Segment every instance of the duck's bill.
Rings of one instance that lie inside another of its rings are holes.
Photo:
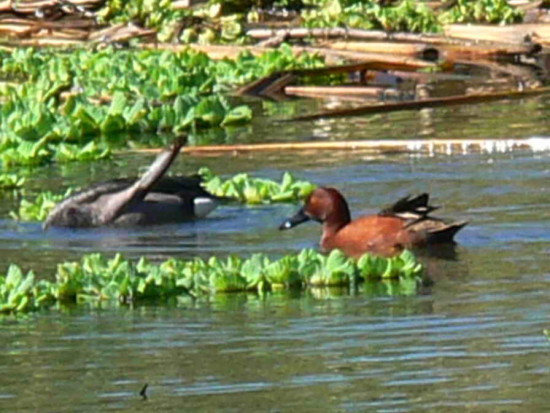
[[[279,230],[284,230],[292,228],[300,224],[309,220],[310,220],[310,217],[306,215],[302,207],[294,216],[293,216],[284,221],[279,227]]]

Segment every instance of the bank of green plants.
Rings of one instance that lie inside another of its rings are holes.
[[[439,20],[442,24],[455,23],[467,23],[471,22],[503,24],[516,23],[521,21],[523,17],[522,11],[513,7],[505,0],[457,0],[455,5],[440,15]]]
[[[506,0],[459,0],[447,10],[440,12],[435,11],[423,2],[408,0],[397,1],[390,5],[382,6],[379,1],[335,0],[323,0],[316,2],[318,7],[304,10],[302,14],[306,27],[347,27],[393,31],[428,32],[440,32],[444,24],[472,22],[505,24],[521,21],[522,17],[521,11],[509,5]]]
[[[246,24],[260,22],[262,11],[290,9],[296,12],[305,27],[346,27],[368,29],[380,29],[392,31],[431,32],[441,31],[444,24],[471,22],[504,24],[522,21],[523,13],[512,6],[505,0],[459,0],[447,7],[436,9],[421,1],[409,0],[398,0],[384,4],[378,0],[283,0],[279,1],[235,0],[228,1],[211,0],[187,9],[173,9],[171,0],[133,0],[127,1],[113,0],[106,3],[99,13],[101,21],[105,23],[137,22],[146,27],[156,30],[160,41],[172,41],[210,43],[221,43],[225,42],[240,43],[246,42],[245,29]]]
[[[323,2],[320,7],[303,11],[304,23],[305,27],[349,27],[369,30],[373,29],[395,31],[432,32],[440,30],[438,19],[431,9],[423,3],[411,0],[405,0],[391,6],[382,6],[378,1],[366,1],[332,0]]]
[[[227,94],[236,87],[276,71],[297,68],[311,68],[323,65],[323,59],[310,55],[295,56],[288,46],[257,57],[245,52],[233,60],[212,60],[206,54],[190,50],[178,52],[151,50],[75,50],[64,53],[50,50],[20,49],[8,52],[0,51],[0,77],[10,80],[0,84],[0,98],[4,101],[0,110],[0,162],[3,169],[19,165],[36,166],[53,161],[62,162],[104,159],[109,156],[113,145],[124,145],[125,140],[115,138],[124,134],[132,134],[137,137],[156,132],[177,133],[212,127],[226,127],[250,121],[253,114],[248,106],[234,103]]]
[[[367,290],[381,280],[406,284],[404,291],[415,292],[423,277],[423,268],[410,251],[404,251],[401,255],[391,258],[385,258],[365,255],[358,260],[350,259],[337,249],[326,255],[307,248],[298,254],[285,256],[279,259],[272,259],[264,254],[255,254],[248,258],[233,256],[225,258],[213,257],[207,260],[196,258],[189,260],[170,259],[159,264],[155,264],[142,257],[139,261],[126,260],[119,254],[110,259],[100,254],[85,255],[80,261],[60,263],[57,267],[53,281],[37,280],[32,270],[26,274],[16,265],[11,265],[4,276],[0,276],[0,313],[13,313],[33,310],[59,303],[106,302],[130,304],[146,300],[162,300],[181,295],[196,297],[218,293],[241,292],[263,292],[282,289],[303,289],[323,287],[357,288],[362,282]]]

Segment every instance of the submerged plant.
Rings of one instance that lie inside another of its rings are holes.
[[[377,291],[380,287],[373,280],[381,278],[388,293],[410,293],[415,291],[423,275],[423,268],[411,253],[406,251],[399,256],[390,259],[377,258],[377,267],[369,268],[375,261],[364,256],[358,261],[348,258],[336,249],[326,256],[309,248],[296,255],[290,255],[274,260],[262,254],[256,254],[246,259],[234,255],[223,259],[219,258],[183,260],[170,259],[160,264],[153,264],[143,258],[137,262],[126,260],[119,254],[110,260],[100,254],[85,255],[80,261],[58,264],[54,282],[42,280],[37,283],[31,271],[25,277],[19,267],[11,265],[6,276],[0,276],[0,312],[8,313],[31,310],[50,305],[56,301],[61,303],[98,302],[132,303],[141,300],[161,300],[180,295],[196,296],[215,293],[249,291],[264,291],[283,288],[351,287],[363,282],[365,291]]]

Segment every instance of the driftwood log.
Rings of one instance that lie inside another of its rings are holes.
[[[229,154],[234,155],[261,152],[280,151],[310,151],[315,152],[321,150],[342,151],[363,151],[379,153],[390,152],[423,152],[432,153],[436,152],[447,153],[459,153],[481,151],[498,151],[516,148],[539,150],[550,150],[550,140],[543,138],[525,138],[523,139],[429,139],[407,140],[371,140],[337,141],[293,142],[253,144],[221,145],[195,146],[183,147],[181,151],[198,155],[210,155]],[[160,152],[162,148],[155,149],[142,149],[132,150],[132,152],[140,152],[153,153]]]
[[[308,121],[322,119],[346,117],[359,116],[369,114],[393,112],[393,111],[414,110],[425,108],[429,108],[450,106],[468,104],[476,104],[505,99],[520,99],[526,97],[541,95],[550,93],[550,87],[535,89],[489,93],[441,97],[435,98],[427,98],[422,100],[382,104],[368,105],[349,109],[333,110],[315,114],[300,116],[289,119],[286,121]]]

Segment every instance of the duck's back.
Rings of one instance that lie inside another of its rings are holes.
[[[411,244],[414,240],[412,234],[406,231],[404,220],[394,217],[375,215],[369,215],[357,218],[342,228],[333,236],[323,241],[322,248],[329,250],[337,248],[343,251],[348,255],[354,257],[358,257],[367,252],[388,256],[394,255],[400,252],[405,245]]]

